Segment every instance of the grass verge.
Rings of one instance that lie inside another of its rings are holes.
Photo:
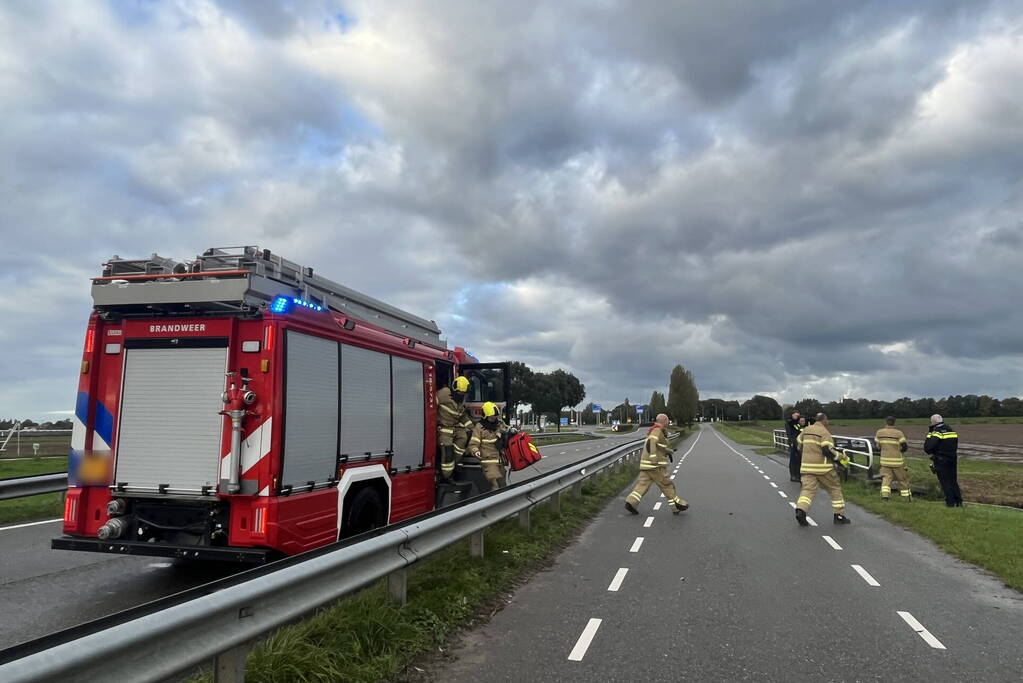
[[[727,437],[739,443],[752,446],[769,447],[773,446],[773,436],[770,432],[746,426],[733,425],[723,422],[718,422],[713,425],[718,431]]]
[[[0,501],[0,524],[33,521],[47,519],[54,519],[62,517],[64,511],[61,493],[50,493],[3,501]]]
[[[484,558],[471,558],[467,541],[460,542],[413,567],[408,580],[408,604],[402,609],[389,603],[383,582],[345,599],[298,624],[279,630],[256,647],[248,658],[246,680],[261,682],[310,681],[374,681],[394,679],[421,655],[438,651],[457,630],[470,626],[499,608],[499,595],[526,579],[566,544],[636,477],[636,466],[631,466],[619,474],[584,484],[582,498],[565,495],[560,515],[552,514],[546,506],[533,509],[531,534],[520,531],[515,520],[502,521],[486,530]],[[191,680],[212,681],[211,673]]]
[[[545,446],[563,443],[567,443],[581,441],[594,440],[601,437],[597,437],[581,434],[567,434],[548,438],[538,439],[533,443],[542,449]]]
[[[63,504],[60,492],[0,501],[0,524],[32,521],[58,518],[63,515]],[[0,479],[66,471],[66,459],[55,459],[39,458],[13,461],[0,458]]]
[[[1018,540],[1023,537],[1023,511],[1010,509],[967,504],[965,508],[947,508],[942,501],[923,500],[918,497],[911,503],[899,499],[882,503],[877,489],[858,480],[851,479],[842,485],[846,498],[894,523],[909,529],[933,541],[950,554],[990,571],[1017,591],[1023,591],[1023,545]]]

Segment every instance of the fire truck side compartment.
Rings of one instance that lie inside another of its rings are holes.
[[[323,485],[335,477],[337,450],[338,372],[338,347],[336,342],[290,330],[286,333],[285,409],[283,485],[299,490],[311,481]]]

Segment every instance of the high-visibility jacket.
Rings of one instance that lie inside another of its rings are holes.
[[[498,465],[507,463],[502,448],[503,442],[502,438],[509,426],[502,421],[497,422],[497,429],[489,429],[484,419],[474,426],[469,442],[468,452],[479,459],[482,465]]]
[[[905,467],[905,462],[903,456],[908,447],[906,437],[902,431],[892,426],[884,426],[876,432],[875,439],[880,449],[880,467]]]
[[[936,425],[932,425],[924,443],[924,451],[935,460],[953,460],[957,457],[958,434],[943,422]]]
[[[834,453],[835,445],[827,428],[818,421],[801,431],[797,439],[802,455],[800,473],[811,474],[826,474],[834,469],[833,461],[835,457]]]
[[[443,387],[437,393],[437,411],[438,427],[440,431],[453,434],[456,428],[468,430],[472,428],[473,424],[467,413],[464,405],[455,401],[450,387]]]
[[[640,470],[651,470],[668,465],[668,455],[674,452],[666,435],[666,428],[655,424],[649,431],[645,441],[640,463]]]

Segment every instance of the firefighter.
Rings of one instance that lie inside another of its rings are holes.
[[[801,452],[801,489],[795,514],[798,523],[802,526],[808,526],[807,513],[819,488],[824,488],[830,496],[833,513],[834,524],[847,524],[851,522],[845,515],[845,504],[839,478],[834,466],[835,460],[848,464],[848,459],[838,452],[827,427],[828,421],[825,413],[818,413],[813,424],[805,428],[799,435],[797,439]]]
[[[894,427],[896,420],[892,415],[885,419],[886,426],[876,431],[875,438],[880,450],[880,471],[882,476],[881,495],[882,501],[890,500],[893,479],[900,492],[901,496],[907,500],[912,500],[909,484],[909,477],[903,455],[908,448],[907,439],[902,431]]]
[[[486,402],[481,407],[482,417],[479,423],[473,428],[468,447],[468,453],[479,460],[483,475],[490,486],[491,491],[496,490],[504,485],[507,461],[503,449],[503,445],[506,434],[510,431],[508,426],[502,421],[497,405],[492,402]]]
[[[935,473],[941,485],[945,497],[946,507],[962,507],[963,503],[961,492],[957,480],[957,456],[958,434],[945,423],[940,415],[935,414],[930,417],[931,425],[924,444],[924,452],[930,456],[932,462],[930,466],[931,471]]]
[[[677,496],[676,490],[667,473],[667,464],[674,461],[672,455],[674,451],[667,438],[666,433],[669,422],[668,416],[664,413],[657,415],[654,425],[649,429],[643,448],[640,465],[640,472],[634,489],[625,500],[625,510],[634,515],[639,513],[636,507],[652,483],[656,483],[672,507],[673,514],[677,514],[689,507],[687,502]]]
[[[469,416],[464,404],[470,385],[468,378],[460,376],[455,379],[450,387],[444,387],[437,392],[438,443],[441,449],[441,471],[444,478],[448,480],[452,477],[456,463],[463,457],[465,449],[473,423]]]
[[[790,419],[785,421],[785,428],[789,446],[789,463],[790,481],[795,482],[799,482],[800,462],[800,453],[798,449],[797,439],[800,432],[805,426],[805,422],[802,422],[799,411],[794,410],[791,414]]]

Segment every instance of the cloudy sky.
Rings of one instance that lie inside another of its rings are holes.
[[[591,401],[645,401],[678,362],[693,370],[703,397],[893,397],[957,393],[1020,394],[1023,383],[1023,320],[1018,303],[1023,282],[1023,2],[752,0],[653,2],[306,1],[22,2],[0,4],[0,224],[4,247],[0,252],[0,414],[37,417],[72,407],[84,327],[90,308],[88,280],[111,255],[191,258],[208,246],[255,244],[316,268],[318,272],[438,322],[449,340],[488,360],[519,359],[538,369],[568,368],[586,384]]]

